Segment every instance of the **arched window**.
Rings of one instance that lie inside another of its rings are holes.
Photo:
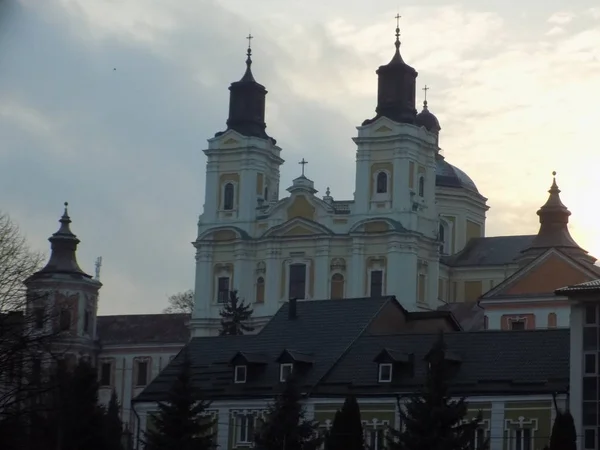
[[[548,314],[548,328],[556,328],[557,326],[557,315],[554,313],[552,312]]]
[[[418,195],[421,197],[425,196],[424,195],[424,181],[425,181],[423,176],[421,176],[419,177],[418,188]]]
[[[376,193],[387,193],[387,180],[388,178],[386,173],[384,172],[380,172],[377,174],[376,183]]]
[[[71,327],[71,314],[69,310],[67,309],[61,309],[60,313],[59,322],[59,326],[61,331],[68,331]]]
[[[341,273],[337,273],[332,276],[331,280],[331,284],[330,299],[342,299],[344,295],[344,277]]]
[[[256,302],[259,303],[263,303],[264,301],[265,289],[265,282],[263,277],[259,277],[256,282]]]
[[[232,210],[234,206],[234,187],[232,183],[227,183],[224,187],[224,198],[223,209],[226,210]]]

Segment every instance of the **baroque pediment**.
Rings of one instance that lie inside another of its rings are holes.
[[[263,237],[278,237],[326,235],[330,235],[334,233],[328,228],[316,222],[300,217],[296,217],[289,220],[284,223],[271,228],[264,233]]]

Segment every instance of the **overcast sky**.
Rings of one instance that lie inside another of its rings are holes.
[[[536,211],[546,199],[553,169],[557,171],[564,203],[572,210],[571,231],[580,244],[599,257],[598,194],[600,103],[600,11],[595,0],[531,0],[525,3],[502,0],[443,1],[285,0],[2,0],[0,10],[0,208],[18,222],[34,248],[48,251],[47,237],[57,229],[63,201],[69,201],[73,230],[82,241],[78,255],[81,267],[93,274],[95,257],[103,256],[101,314],[158,312],[165,306],[167,295],[193,287],[195,226],[203,204],[206,139],[225,128],[229,83],[242,77],[248,32],[253,33],[254,75],[268,89],[267,130],[283,148],[282,192],[299,173],[298,161],[304,157],[309,161],[306,172],[322,195],[328,185],[337,200],[353,197],[356,125],[373,116],[376,97],[376,67],[389,61],[393,53],[395,14],[401,12],[403,58],[419,71],[418,86],[429,85],[428,101],[442,125],[440,144],[448,161],[466,171],[489,200],[487,235],[536,233],[538,227]]]

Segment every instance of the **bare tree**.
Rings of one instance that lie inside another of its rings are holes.
[[[43,308],[34,306],[45,304],[44,294],[28,293],[24,281],[41,268],[44,258],[43,254],[31,250],[16,223],[12,221],[8,215],[0,212],[0,421],[24,413],[23,406],[34,396],[40,393],[43,369],[53,359],[58,359],[52,344],[63,330],[53,309],[47,305]]]
[[[194,290],[189,290],[184,292],[180,292],[172,295],[168,298],[169,306],[162,311],[165,313],[184,313],[191,314],[193,310],[194,306]]]

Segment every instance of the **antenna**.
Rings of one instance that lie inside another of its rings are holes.
[[[102,258],[101,256],[97,258],[95,262],[95,278],[98,282],[100,279],[100,272],[102,264]]]

